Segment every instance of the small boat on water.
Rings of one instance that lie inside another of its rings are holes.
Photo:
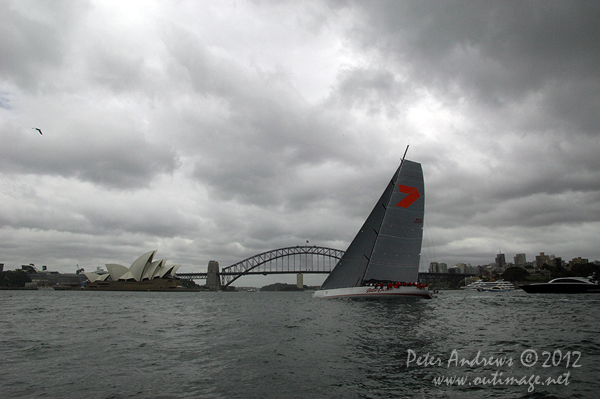
[[[510,282],[502,280],[490,281],[477,280],[461,288],[467,291],[477,291],[481,292],[485,291],[500,292],[505,292],[514,290],[515,286]]]
[[[506,283],[503,285],[498,285],[498,284],[488,288],[480,288],[479,291],[486,292],[506,292],[514,290],[516,288],[510,283]]]
[[[528,293],[600,293],[600,284],[595,280],[591,278],[577,277],[564,277],[562,278],[557,278],[552,280],[547,283],[539,283],[524,285],[519,287]]]
[[[422,169],[420,163],[405,160],[406,150],[400,164],[375,206],[352,242],[321,287],[314,294],[314,298],[403,298],[410,297],[431,298],[427,284],[417,283],[423,230],[424,204],[424,185]]]

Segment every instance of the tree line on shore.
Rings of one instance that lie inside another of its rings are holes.
[[[600,266],[593,263],[581,264],[573,265],[570,270],[563,267],[559,262],[553,265],[546,264],[542,265],[541,269],[549,271],[550,279],[565,277],[592,277],[597,281],[600,277]],[[524,281],[531,275],[527,270],[520,267],[510,267],[501,275],[503,279],[513,282]]]
[[[4,271],[0,273],[0,287],[15,287],[13,288],[21,287],[25,287],[25,284],[32,281],[28,273],[23,270],[18,269],[11,271]]]

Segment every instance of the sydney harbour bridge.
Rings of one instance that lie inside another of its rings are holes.
[[[330,248],[314,246],[296,246],[277,249],[261,253],[220,269],[218,263],[210,260],[207,272],[191,273],[177,273],[177,277],[184,279],[207,279],[206,285],[212,290],[226,289],[236,280],[242,276],[253,275],[284,274],[329,274],[345,251]]]

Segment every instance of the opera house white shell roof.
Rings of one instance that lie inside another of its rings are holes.
[[[165,259],[153,261],[153,257],[158,250],[154,250],[144,254],[134,261],[129,268],[118,264],[106,264],[108,274],[100,274],[92,272],[85,272],[86,277],[92,282],[99,281],[105,281],[109,278],[113,281],[137,281],[152,280],[158,278],[166,278],[174,276],[181,265],[167,265]]]

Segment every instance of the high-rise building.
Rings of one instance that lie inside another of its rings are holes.
[[[537,256],[536,257],[536,267],[539,268],[540,268],[544,265],[550,265],[550,256],[545,254],[544,252],[539,252],[541,253]]]
[[[437,262],[430,262],[429,271],[431,273],[441,273],[440,270],[439,263]]]
[[[514,258],[514,265],[517,267],[525,268],[526,264],[526,254],[522,253],[518,254],[516,254]]]
[[[506,266],[505,254],[499,253],[496,257],[495,261],[495,265],[496,269],[501,270],[505,270]]]
[[[430,262],[429,271],[431,273],[448,273],[448,268],[446,263],[436,262]]]
[[[476,274],[478,273],[477,268],[476,266],[473,266],[469,264],[466,267],[465,272],[468,274]]]
[[[553,257],[553,259],[551,259],[552,266],[556,268],[564,268],[565,266],[565,261],[564,263],[561,257]]]
[[[569,266],[578,265],[576,264],[583,265],[588,264],[590,260],[580,257],[576,258],[574,258],[570,261],[569,262]]]
[[[453,267],[458,267],[460,270],[462,274],[467,273],[466,271],[467,265],[463,263],[458,263],[452,266]]]
[[[458,266],[454,265],[448,268],[448,273],[451,274],[462,274],[462,271]]]

